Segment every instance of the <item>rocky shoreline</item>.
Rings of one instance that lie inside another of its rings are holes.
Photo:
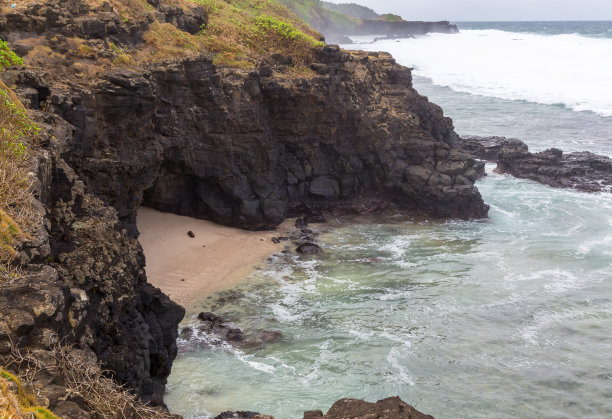
[[[346,52],[333,45],[318,49],[305,77],[297,77],[289,71],[291,60],[279,54],[264,59],[256,69],[244,70],[216,65],[209,53],[139,66],[116,66],[89,78],[79,71],[90,58],[69,51],[71,37],[83,39],[90,50],[99,51],[111,44],[131,49],[143,43],[142,33],[152,21],[122,19],[107,2],[93,6],[82,0],[65,1],[54,0],[29,4],[1,15],[0,35],[23,54],[36,54],[46,49],[62,56],[61,65],[14,67],[0,73],[0,79],[15,92],[41,126],[42,141],[31,164],[39,215],[45,220],[38,232],[18,246],[19,260],[25,275],[0,287],[0,357],[18,350],[34,351],[43,363],[50,362],[52,347],[60,342],[84,353],[145,402],[162,407],[165,384],[177,352],[176,340],[184,309],[146,281],[144,253],[137,239],[136,212],[140,204],[247,229],[266,229],[276,226],[287,217],[329,212],[339,214],[394,208],[416,211],[440,218],[486,218],[488,209],[474,184],[477,177],[474,158],[456,148],[457,135],[440,108],[413,90],[411,72],[384,53]],[[207,20],[205,11],[197,7],[184,11],[151,1],[157,19],[188,32]],[[53,410],[67,391],[59,374],[38,379],[39,386],[64,388],[43,401]],[[75,407],[86,418],[86,399]]]
[[[529,179],[552,187],[574,189],[586,192],[612,192],[612,161],[609,157],[587,152],[579,152],[565,153],[561,150],[554,148],[548,149],[542,152],[534,153],[529,152],[526,144],[520,140],[501,137],[464,137],[458,142],[461,148],[478,159],[497,163],[495,173],[506,173],[518,178]]]

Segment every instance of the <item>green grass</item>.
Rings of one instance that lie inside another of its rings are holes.
[[[13,65],[23,65],[23,60],[12,51],[4,40],[0,39],[0,71],[4,70],[4,69]]]
[[[27,392],[18,377],[4,369],[0,369],[0,418],[23,418],[46,419],[62,419],[46,408],[36,405],[36,398],[31,394]]]
[[[154,22],[144,36],[146,43],[145,47],[133,53],[135,63],[143,63],[201,54],[204,50],[213,53],[215,65],[246,69],[251,68],[263,57],[273,53],[280,53],[293,58],[295,65],[299,66],[313,55],[314,49],[323,46],[320,34],[311,28],[286,7],[272,0],[186,0],[204,8],[208,15],[208,21],[197,34],[189,34],[169,24]],[[118,55],[124,51],[113,51]]]
[[[324,7],[320,0],[276,0],[280,3],[292,10],[302,19],[311,26],[321,28],[332,28],[338,31],[347,33],[360,24],[359,20],[337,11],[328,9]]]
[[[15,255],[13,244],[15,240],[26,237],[25,231],[29,230],[33,227],[35,218],[32,214],[31,207],[31,181],[27,174],[27,163],[30,156],[30,146],[38,136],[39,128],[30,118],[21,104],[13,93],[0,81],[0,268],[3,268],[3,272],[10,271],[8,263]]]
[[[403,18],[401,16],[392,14],[393,13],[389,13],[387,14],[381,15],[379,19],[381,19],[390,22],[399,22],[403,21]]]

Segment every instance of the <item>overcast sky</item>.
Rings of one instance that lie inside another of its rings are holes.
[[[516,20],[520,21],[529,20],[612,20],[612,0],[328,0],[337,3],[348,3],[353,2],[370,7],[380,13],[390,12],[401,15],[408,20],[418,20],[487,21]]]

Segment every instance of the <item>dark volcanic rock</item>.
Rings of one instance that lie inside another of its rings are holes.
[[[487,176],[485,168],[486,162],[483,160],[476,160],[474,167],[475,172],[476,171],[478,179]]]
[[[202,320],[204,324],[199,329],[205,332],[215,334],[220,340],[231,342],[241,342],[245,340],[244,333],[239,328],[235,328],[230,322],[210,312],[203,312],[198,315],[198,319]]]
[[[304,217],[304,221],[308,224],[326,223],[327,222],[326,218],[322,215],[309,215]]]
[[[152,68],[148,78],[134,71],[114,70],[107,73],[97,88],[97,93],[84,104],[96,121],[96,129],[86,128],[83,132],[83,143],[75,144],[72,159],[89,186],[117,209],[122,217],[131,224],[140,203],[165,211],[209,219],[219,223],[253,229],[274,227],[286,217],[296,215],[304,209],[360,211],[363,203],[376,200],[442,217],[486,217],[487,208],[474,185],[476,175],[473,158],[452,148],[456,137],[449,119],[443,117],[441,110],[411,89],[411,71],[399,65],[387,54],[346,52],[329,47],[319,53],[318,60],[327,66],[327,73],[311,79],[290,80],[268,73],[265,68],[251,73],[215,68],[209,60],[203,58]],[[246,90],[253,82],[260,86],[260,94],[253,98]],[[95,151],[103,144],[107,154],[101,158]],[[128,152],[134,149],[142,150],[137,154]],[[87,126],[87,119],[78,122]]]
[[[342,399],[333,404],[329,411],[325,415],[320,411],[313,411],[305,412],[304,419],[345,419],[349,418],[354,419],[433,419],[433,416],[424,414],[404,402],[398,397],[392,397],[373,403],[369,403],[361,400],[351,399]]]
[[[270,415],[263,415],[257,412],[243,411],[234,412],[228,411],[229,412],[224,412],[214,418],[217,419],[273,419]]]
[[[496,172],[510,174],[516,177],[530,179],[553,187],[568,188],[591,192],[612,192],[612,158],[588,152],[577,152],[565,154],[560,150],[554,148],[538,153],[511,151],[505,151],[500,153]]]
[[[491,162],[496,162],[501,151],[511,152],[527,152],[528,148],[526,144],[520,140],[511,138],[493,136],[489,137],[468,136],[466,137],[461,137],[457,144],[460,148],[473,156],[477,159],[485,160]]]
[[[176,351],[177,326],[185,311],[146,281],[144,255],[137,240],[136,211],[141,204],[250,229],[273,228],[290,215],[355,212],[393,206],[444,217],[485,217],[488,209],[475,186],[474,158],[454,147],[458,137],[440,108],[413,90],[411,72],[384,53],[346,52],[330,45],[317,51],[311,78],[286,75],[287,57],[273,56],[250,71],[215,66],[209,54],[146,64],[146,68],[101,67],[90,75],[76,77],[83,60],[113,59],[110,43],[127,52],[137,49],[152,20],[148,13],[125,20],[108,2],[48,0],[43,8],[38,2],[27,2],[0,15],[0,37],[31,55],[38,47],[52,49],[62,62],[32,64],[26,69],[6,69],[0,76],[36,114],[46,136],[38,156],[36,191],[44,224],[18,251],[28,277],[0,288],[0,354],[9,352],[12,343],[21,348],[48,350],[54,332],[65,342],[93,356],[114,377],[146,401],[163,405],[162,394]],[[157,18],[193,33],[207,20],[203,9],[197,6],[181,11],[167,1],[150,0]],[[211,320],[199,327],[222,330],[227,339],[243,340],[242,332],[222,322]],[[92,50],[77,58],[69,45],[74,37]]]
[[[526,144],[520,140],[501,137],[462,137],[458,144],[462,149],[476,157],[497,163],[496,172],[510,174],[516,177],[533,180],[554,187],[578,189],[583,191],[596,192],[605,191],[609,193],[612,189],[612,158],[588,152],[577,152],[565,154],[560,150],[553,148],[537,153],[530,153]]]
[[[203,320],[201,321],[216,322],[223,322],[222,318],[210,312],[202,312],[198,315],[198,319]]]
[[[302,244],[296,248],[296,252],[306,255],[315,255],[321,253],[321,249],[318,245],[311,243],[304,243]]]

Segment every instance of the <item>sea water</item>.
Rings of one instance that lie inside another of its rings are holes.
[[[228,344],[206,346],[212,336],[200,335],[200,345],[179,339],[180,354],[174,365],[165,399],[171,411],[192,418],[207,418],[226,410],[255,410],[281,418],[299,418],[306,409],[327,409],[335,400],[348,396],[373,401],[394,395],[438,418],[472,417],[495,418],[612,417],[612,193],[591,194],[553,188],[491,172],[495,165],[487,165],[488,176],[477,184],[490,209],[489,220],[436,222],[407,218],[401,215],[331,219],[327,225],[314,226],[325,255],[315,258],[280,254],[272,258],[235,290],[205,300],[200,308],[222,314],[244,330],[278,330],[284,334],[280,341],[248,349]],[[380,41],[345,47],[390,51],[400,63],[415,68],[415,88],[443,108],[461,135],[502,135],[522,138],[535,151],[555,146],[567,151],[587,150],[612,156],[612,22],[459,24],[460,35],[435,34],[416,39]],[[191,314],[184,325],[198,324]]]

